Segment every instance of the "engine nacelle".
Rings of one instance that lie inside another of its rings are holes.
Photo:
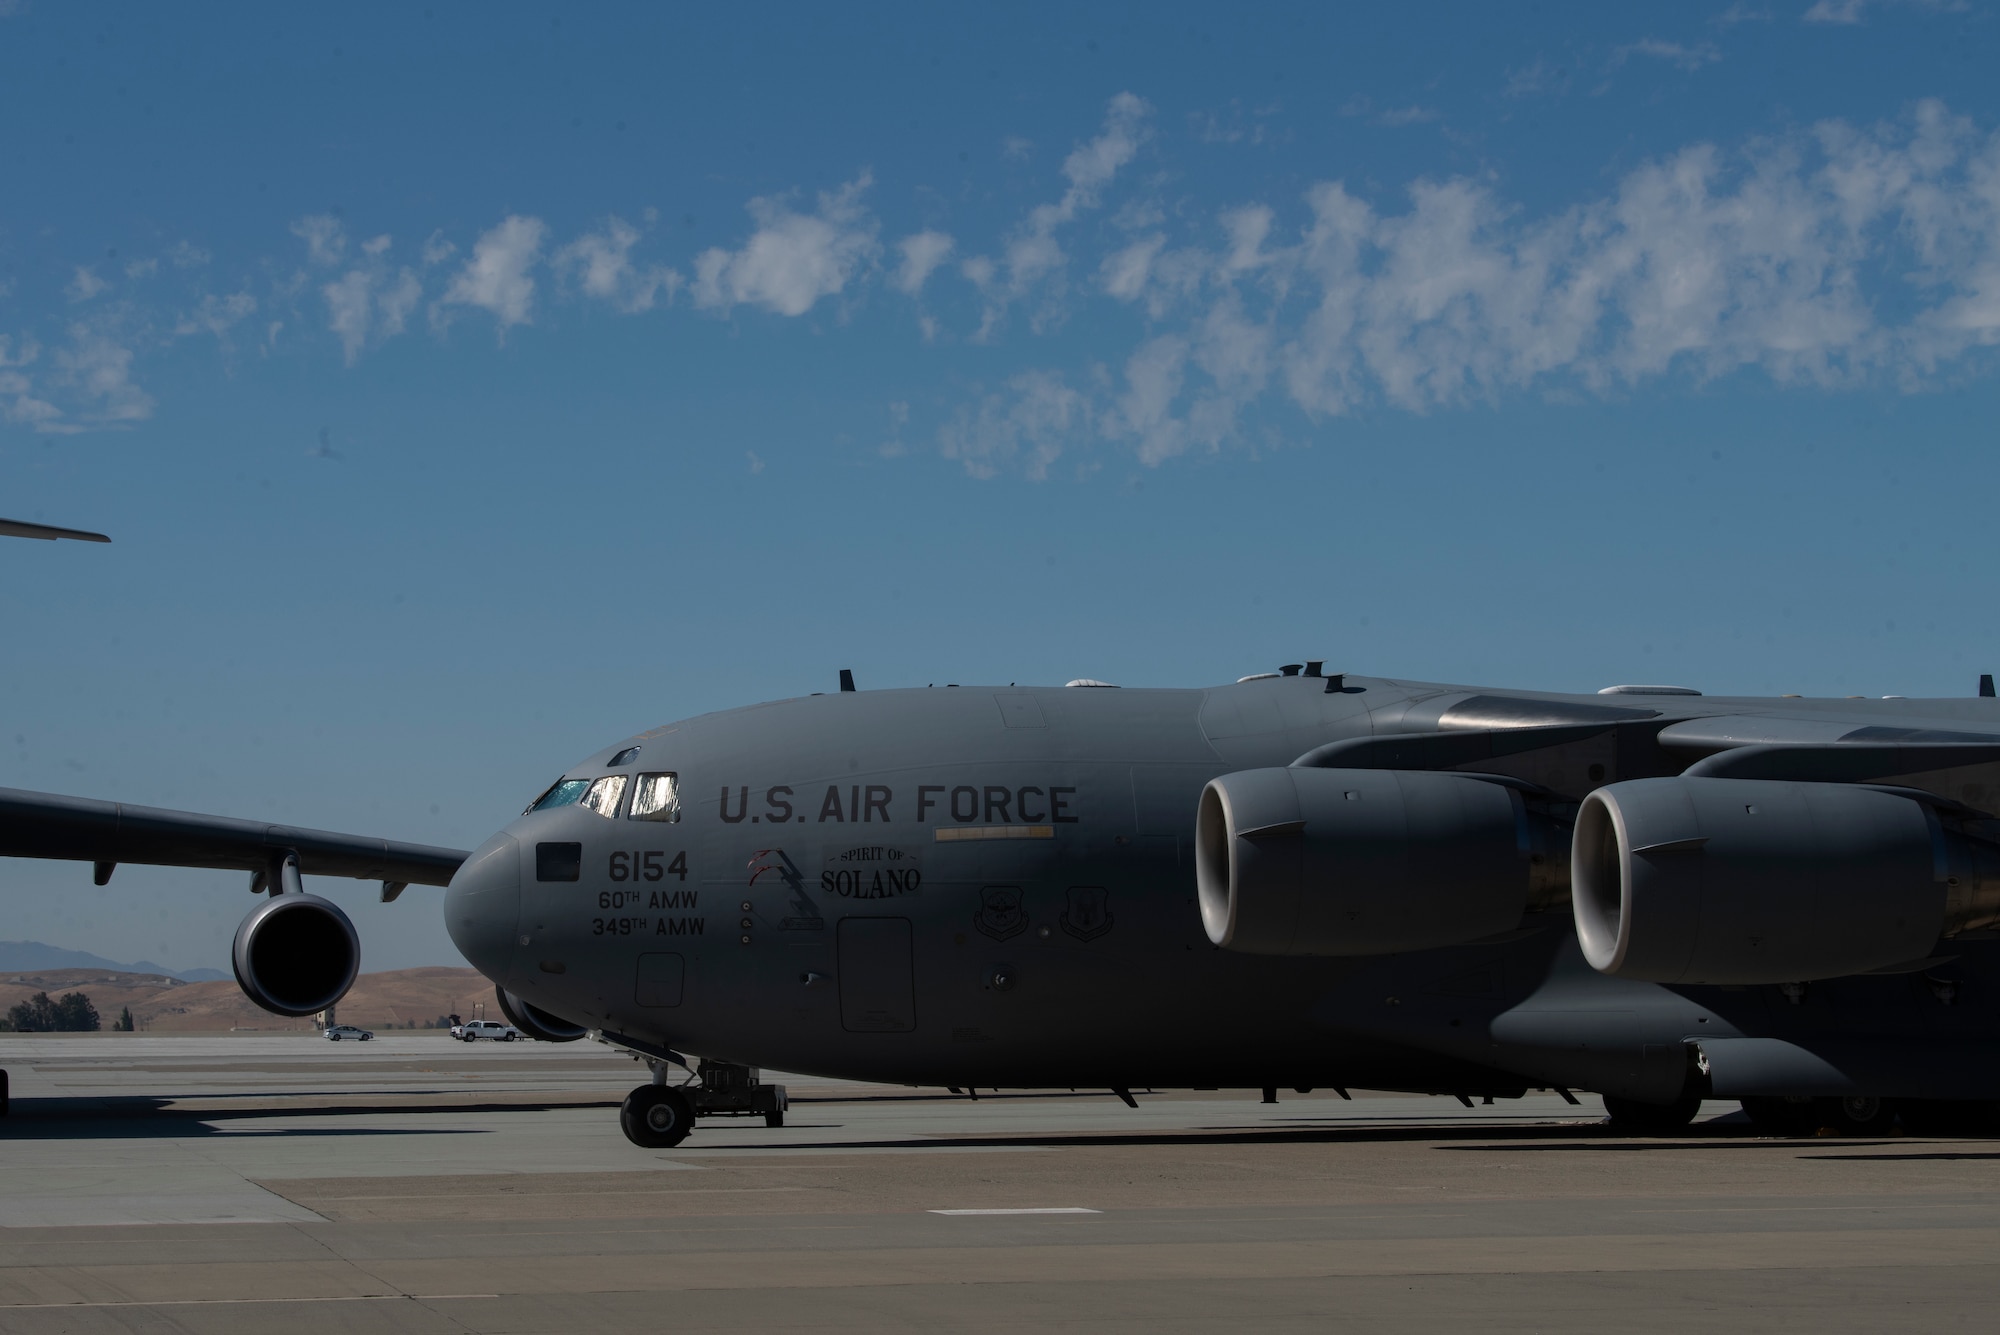
[[[288,893],[267,898],[242,921],[234,937],[232,963],[238,984],[252,1002],[272,1013],[292,1017],[310,1016],[336,1004],[347,993],[358,973],[361,952],[357,933],[345,913],[330,901],[310,894]]]
[[[1611,976],[1664,983],[1766,984],[1838,977],[1927,958],[1943,933],[1986,925],[2000,884],[1994,846],[1947,828],[1928,804],[1890,792],[1841,784],[1681,777],[1628,781],[1601,788],[1584,800],[1574,832],[1572,907],[1582,951],[1592,967]]]
[[[1211,781],[1202,792],[1197,817],[1196,863],[1199,904],[1209,940],[1228,949],[1270,955],[1358,956],[1437,948],[1484,938],[1516,928],[1528,908],[1559,901],[1565,889],[1563,829],[1527,808],[1514,788],[1471,776],[1441,772],[1286,767],[1235,772]]]
[[[578,1040],[585,1036],[585,1028],[536,1007],[502,988],[495,988],[499,1007],[508,1022],[531,1039],[549,1042],[566,1042]]]

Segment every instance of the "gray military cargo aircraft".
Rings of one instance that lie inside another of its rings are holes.
[[[640,1146],[677,1144],[704,1114],[784,1114],[784,1090],[757,1079],[760,1068],[973,1091],[999,1087],[1189,1087],[1382,1089],[1501,1099],[1537,1089],[1598,1092],[1617,1126],[1666,1132],[1688,1123],[1703,1098],[1736,1098],[1767,1132],[1986,1129],[2000,1082],[2000,699],[1954,699],[1711,698],[1676,686],[1619,686],[1588,696],[1333,675],[1308,662],[1206,689],[946,687],[823,694],[688,719],[626,738],[587,757],[470,856],[256,826],[229,833],[209,818],[146,812],[166,843],[136,842],[98,806],[49,834],[45,795],[0,796],[0,854],[147,861],[254,868],[272,897],[244,922],[234,953],[246,993],[271,1009],[322,1008],[353,976],[353,931],[332,905],[299,892],[299,871],[448,882],[446,927],[519,1029],[547,1041],[595,1036],[648,1062],[654,1078],[627,1097],[621,1124]],[[259,943],[289,921],[282,949]]]

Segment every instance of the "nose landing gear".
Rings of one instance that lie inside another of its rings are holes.
[[[620,1114],[620,1126],[627,1138],[643,1148],[669,1148],[684,1141],[693,1128],[696,1113],[692,1103],[678,1088],[649,1084],[635,1089],[624,1100]]]
[[[674,1065],[688,1070],[686,1059],[670,1049],[623,1035],[593,1031],[590,1036],[645,1062],[652,1072],[652,1083],[635,1088],[621,1104],[620,1123],[626,1137],[643,1148],[669,1148],[685,1140],[699,1116],[763,1116],[767,1127],[783,1127],[789,1100],[785,1086],[761,1082],[758,1068],[701,1058],[692,1070],[693,1082],[677,1086],[666,1083]]]

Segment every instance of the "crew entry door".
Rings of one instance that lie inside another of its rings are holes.
[[[843,1028],[850,1032],[874,1033],[908,1032],[915,1029],[911,922],[906,918],[848,917],[838,923],[837,934],[839,995]]]

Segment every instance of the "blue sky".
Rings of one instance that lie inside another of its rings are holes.
[[[1727,693],[1964,694],[2000,657],[1989,605],[2000,301],[2000,51],[1994,6],[1822,0],[1753,5],[1096,6],[426,7],[183,10],[0,1],[0,514],[110,531],[111,547],[9,542],[0,552],[0,783],[471,846],[582,753],[673,717],[830,687],[844,665],[867,687],[947,682],[1206,684],[1311,656],[1356,672],[1567,689],[1660,679]],[[102,891],[78,867],[0,862],[0,934],[187,967],[219,964],[248,899],[234,877],[127,867]],[[369,968],[452,960],[429,891],[386,909],[331,881],[362,927]]]

